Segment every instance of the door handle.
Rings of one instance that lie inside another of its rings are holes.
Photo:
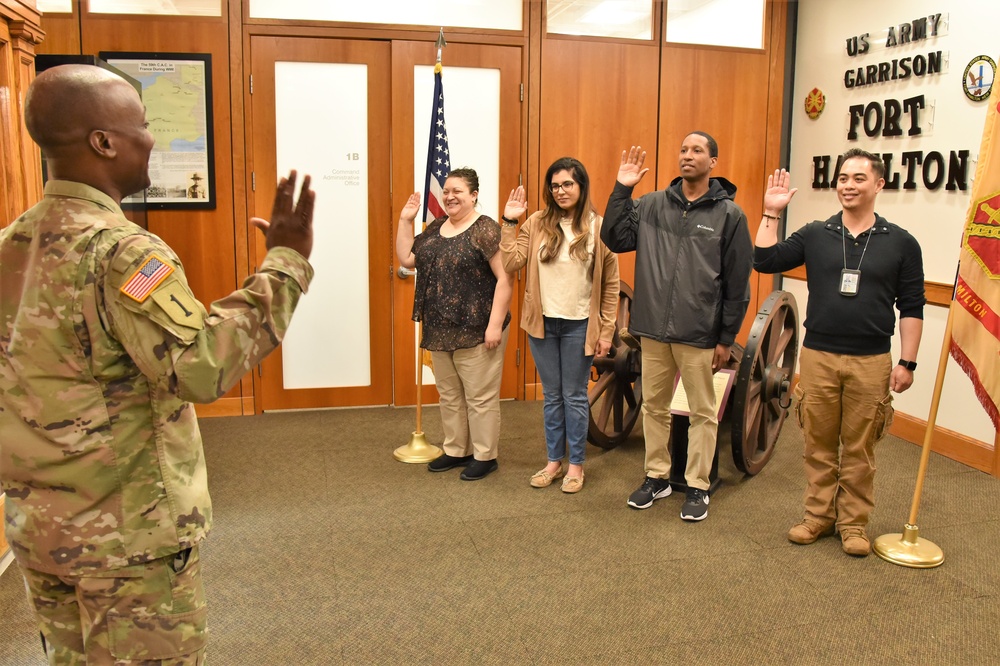
[[[399,266],[396,273],[398,278],[403,279],[416,275],[417,271],[414,269],[408,269],[402,266]]]

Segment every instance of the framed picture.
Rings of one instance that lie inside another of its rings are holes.
[[[214,169],[211,69],[211,54],[176,53],[100,52],[100,58],[140,82],[149,129],[155,139],[149,162],[150,187],[145,191],[145,205],[150,209],[214,209],[216,205]],[[124,207],[139,201],[128,196],[122,203]]]

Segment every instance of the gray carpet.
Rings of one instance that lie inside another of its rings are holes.
[[[946,564],[934,570],[909,570],[872,557],[857,560],[843,554],[835,537],[804,547],[791,545],[783,535],[800,516],[801,435],[794,423],[786,423],[773,460],[755,478],[740,477],[727,450],[721,453],[723,486],[712,496],[709,520],[691,525],[680,520],[681,495],[661,499],[648,511],[629,510],[624,501],[643,479],[640,431],[614,451],[589,448],[585,489],[576,496],[528,487],[528,477],[545,463],[540,402],[504,402],[499,472],[477,483],[459,481],[458,470],[432,475],[422,466],[395,462],[391,450],[406,442],[413,427],[414,410],[383,408],[289,413],[202,420],[217,522],[204,550],[211,628],[209,662],[214,665],[361,664],[668,664],[1000,664],[1000,515],[1000,480],[934,454],[931,459],[920,512],[920,534],[943,548]],[[891,437],[879,444],[878,503],[870,530],[873,536],[901,530],[909,512],[920,448]],[[0,665],[43,664],[16,565],[0,576]],[[437,409],[425,409],[425,429],[432,442],[441,437]]]

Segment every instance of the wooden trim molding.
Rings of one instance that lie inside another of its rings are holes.
[[[252,415],[254,411],[253,397],[231,397],[229,398],[222,398],[210,404],[201,404],[195,405],[196,414],[199,418],[210,417]]]
[[[994,476],[1000,476],[994,466],[994,449],[979,441],[936,425],[932,439],[931,450],[944,456]],[[927,421],[896,411],[890,433],[912,443],[922,446],[926,431]]]

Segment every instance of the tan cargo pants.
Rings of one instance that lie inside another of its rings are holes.
[[[848,526],[866,526],[874,506],[875,444],[888,430],[893,414],[889,384],[892,363],[890,353],[860,356],[835,354],[803,348],[800,357],[800,379],[795,391],[797,417],[804,434],[804,466],[807,483],[804,499],[804,518],[826,526],[836,525],[838,529]]]

